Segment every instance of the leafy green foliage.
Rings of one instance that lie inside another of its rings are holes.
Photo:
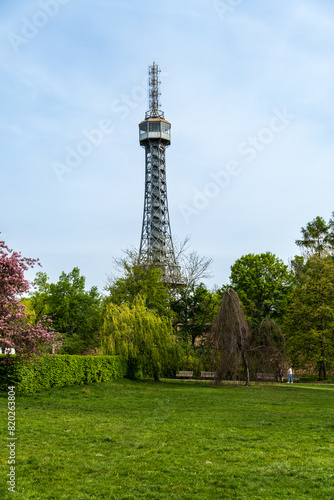
[[[201,371],[209,371],[211,370],[206,370],[202,363],[197,351],[192,350],[188,350],[188,352],[181,357],[180,362],[180,370],[185,371],[193,371],[193,377],[195,378],[199,378],[200,376]]]
[[[212,348],[211,344],[207,342],[205,345],[199,347],[188,344],[182,343],[182,351],[180,351],[180,355],[179,368],[180,371],[193,371],[193,378],[197,378],[200,379],[202,371],[209,371],[211,372],[216,370],[216,366],[212,358]]]
[[[250,254],[243,256],[235,262],[231,269],[231,285],[238,294],[243,305],[246,317],[252,327],[256,329],[264,318],[271,318],[279,323],[282,318],[289,299],[289,295],[292,288],[294,278],[293,274],[283,262],[270,252],[266,252],[258,255]]]
[[[132,304],[136,301],[139,295],[144,299],[146,307],[155,311],[161,316],[171,316],[169,305],[170,299],[168,288],[166,284],[162,279],[162,273],[161,269],[154,267],[145,268],[135,263],[130,264],[125,261],[122,262],[123,270],[123,276],[117,279],[112,280],[105,290],[109,292],[108,300],[118,305],[127,303]]]
[[[310,363],[318,367],[319,378],[326,378],[328,368],[333,367],[334,351],[334,262],[332,256],[322,257],[316,254],[305,263],[300,273],[299,284],[295,289],[286,314],[285,325],[290,352],[295,368],[302,367]]]
[[[186,343],[190,342],[194,346],[197,339],[203,339],[210,330],[213,322],[218,312],[221,300],[221,294],[219,291],[215,292],[210,292],[202,282],[198,285],[192,285],[188,287],[179,287],[178,296],[172,300],[171,307],[176,316],[175,322],[178,324],[178,336]]]
[[[126,304],[118,305],[111,303],[107,304],[101,335],[101,349],[103,354],[112,355],[121,355],[128,363],[129,377],[144,376],[154,377],[157,381],[160,375],[174,375],[178,366],[178,350],[170,319],[158,316],[156,312],[148,309],[145,305],[143,300],[139,297],[134,300],[133,304]]]
[[[0,364],[0,386],[2,390],[7,390],[8,381],[16,387],[17,392],[26,393],[35,393],[39,391],[53,387],[62,387],[76,385],[80,385],[93,382],[100,382],[122,378],[126,372],[126,364],[123,359],[118,356],[92,356],[58,355],[54,356],[44,355],[40,359],[24,365],[20,363],[14,363],[9,367],[5,367]]]
[[[50,290],[50,285],[47,274],[43,272],[37,272],[34,281],[35,290],[27,301],[27,307],[32,309],[37,318],[38,318],[44,315],[50,315],[50,306],[49,302]]]
[[[300,247],[304,249],[311,255],[316,254],[320,257],[323,252],[334,251],[334,211],[331,218],[327,224],[322,217],[317,216],[314,220],[308,223],[305,228],[301,228],[303,238],[299,240],[296,240],[296,244]]]
[[[53,323],[54,329],[63,335],[63,348],[62,352],[69,354],[78,354],[87,353],[97,347],[99,343],[98,334],[101,323],[101,298],[96,287],[92,287],[89,291],[85,291],[85,277],[80,275],[80,270],[76,267],[67,275],[64,271],[60,277],[58,282],[54,284],[49,284],[47,274],[38,272],[35,281],[37,289],[29,299],[33,310],[38,317],[42,314],[47,315],[53,319]]]

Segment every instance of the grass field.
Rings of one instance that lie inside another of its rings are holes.
[[[255,385],[250,388],[227,385],[216,388],[207,382],[179,381],[123,381],[115,383],[93,384],[87,387],[74,387],[45,391],[36,395],[16,396],[16,494],[7,491],[6,476],[9,472],[7,440],[7,394],[0,396],[3,445],[1,451],[1,483],[0,498],[5,499],[189,499],[266,499],[321,500],[334,499],[334,386],[287,384]]]

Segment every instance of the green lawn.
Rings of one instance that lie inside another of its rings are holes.
[[[271,499],[316,500],[334,499],[334,386],[287,384],[255,385],[250,388],[228,385],[217,388],[206,382],[180,381],[137,381],[123,381],[114,383],[92,384],[87,388],[75,387],[45,391],[36,395],[16,396],[16,422],[17,430],[16,467],[17,495],[7,491],[6,476],[9,472],[7,440],[7,398],[4,393],[0,396],[2,430],[0,498],[33,499],[209,499]]]

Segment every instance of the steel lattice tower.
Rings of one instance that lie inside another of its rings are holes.
[[[145,115],[145,120],[139,124],[139,135],[140,145],[145,148],[145,191],[143,220],[139,256],[140,262],[144,265],[151,265],[161,268],[164,279],[168,281],[178,273],[179,269],[176,263],[171,232],[167,195],[165,150],[171,143],[171,124],[164,117],[164,113],[160,108],[159,74],[160,70],[154,62],[149,68],[149,110]]]

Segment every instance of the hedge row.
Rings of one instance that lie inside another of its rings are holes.
[[[55,355],[57,356],[45,355],[32,363],[26,364],[19,364],[14,361],[12,365],[6,366],[0,363],[0,386],[1,390],[7,390],[7,385],[15,385],[16,392],[25,393],[33,393],[53,387],[60,387],[76,385],[81,385],[93,382],[101,382],[123,378],[126,374],[127,368],[126,363],[120,356],[89,356],[67,355]]]

